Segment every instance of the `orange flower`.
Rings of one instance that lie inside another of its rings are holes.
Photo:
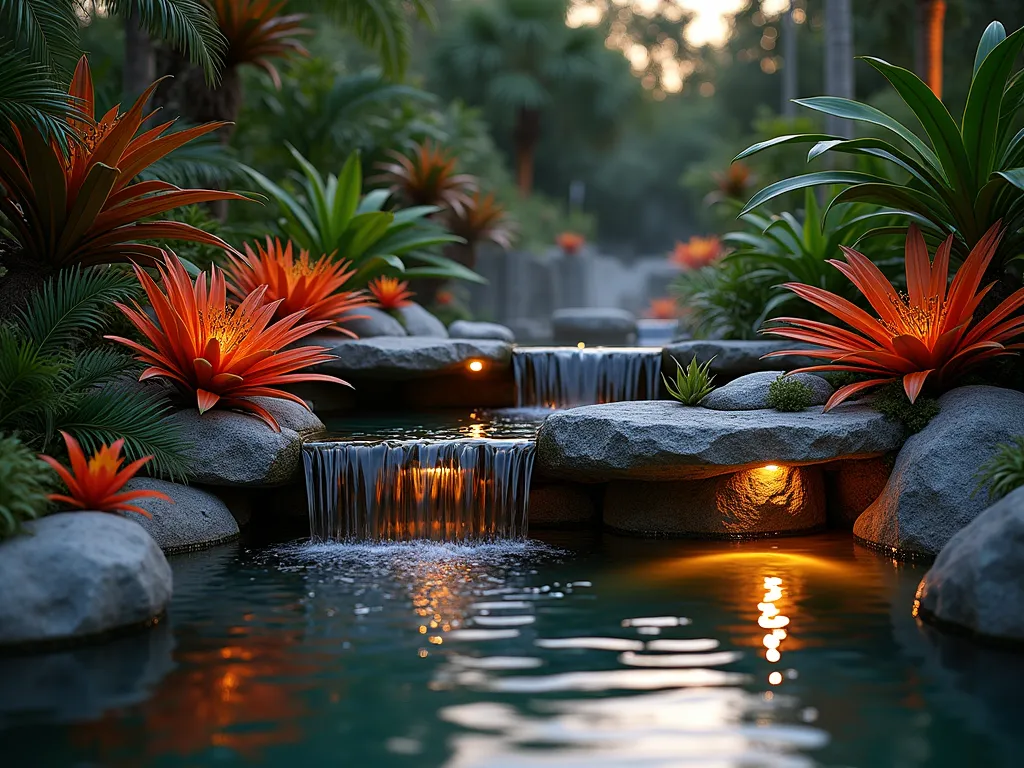
[[[676,319],[679,315],[679,309],[675,299],[671,298],[656,298],[651,300],[647,313],[647,317],[654,319],[667,320]]]
[[[839,388],[826,404],[826,411],[858,392],[902,378],[906,394],[913,403],[928,379],[942,386],[986,360],[1024,348],[1024,344],[1005,344],[1024,331],[1024,318],[1012,316],[1024,305],[1024,287],[1015,292],[972,328],[973,314],[992,285],[979,290],[980,283],[1002,237],[1001,222],[996,222],[978,242],[947,288],[952,235],[939,247],[931,264],[925,240],[915,225],[910,227],[906,242],[906,271],[908,295],[899,295],[877,267],[859,252],[843,246],[846,262],[830,260],[864,295],[878,316],[878,320],[846,299],[816,287],[791,282],[784,287],[850,325],[855,332],[818,322],[796,318],[778,318],[790,326],[764,332],[817,345],[822,349],[787,352],[829,360],[831,364],[806,367],[802,371],[853,371],[874,377]],[[767,356],[788,354],[780,351]]]
[[[127,502],[143,498],[158,498],[174,503],[167,495],[154,490],[143,490],[118,492],[153,456],[146,456],[121,469],[125,458],[120,454],[125,440],[121,438],[108,447],[105,443],[87,460],[78,442],[68,433],[61,431],[68,451],[71,467],[67,468],[50,456],[43,455],[39,457],[56,471],[67,487],[70,495],[51,494],[47,497],[52,501],[64,502],[79,510],[91,510],[107,512],[126,511],[151,517],[150,513]]]
[[[454,296],[452,292],[445,290],[439,290],[435,296],[436,303],[440,306],[447,306],[453,303],[454,299]]]
[[[137,351],[139,360],[149,365],[139,379],[168,378],[187,396],[195,398],[201,414],[216,406],[249,410],[276,431],[281,430],[271,413],[247,398],[262,396],[285,398],[307,407],[301,398],[271,386],[310,381],[320,381],[348,385],[333,375],[294,372],[333,359],[322,346],[304,346],[280,351],[301,339],[332,324],[330,319],[298,324],[305,314],[300,311],[271,323],[281,300],[265,304],[266,285],[260,287],[244,298],[237,308],[227,307],[224,275],[214,267],[208,289],[205,272],[193,284],[180,262],[171,255],[165,255],[164,264],[158,267],[164,290],[144,271],[136,266],[134,270],[148,297],[156,317],[155,323],[136,302],[134,308],[116,304],[153,348],[119,337],[107,336]]]
[[[137,177],[152,164],[192,140],[226,124],[210,123],[163,135],[173,124],[172,120],[137,134],[145,119],[144,106],[158,84],[152,84],[125,114],[119,114],[117,106],[95,121],[94,88],[87,60],[84,56],[78,63],[69,92],[88,119],[69,121],[80,141],[72,141],[66,155],[54,141],[49,142],[31,127],[17,134],[13,155],[0,144],[0,186],[6,191],[0,198],[0,210],[10,222],[14,237],[25,251],[55,267],[139,260],[158,261],[163,252],[156,246],[139,242],[147,240],[186,240],[231,249],[223,240],[182,222],[152,220],[156,216],[179,207],[214,200],[247,200],[236,193],[198,189],[183,189],[159,180],[137,181]]]
[[[745,201],[749,196],[748,191],[753,178],[750,169],[746,164],[737,161],[732,163],[724,173],[718,172],[713,174],[721,198],[731,198]]]
[[[262,286],[266,286],[264,298],[268,302],[278,302],[274,318],[281,319],[296,312],[305,311],[304,319],[308,321],[329,321],[327,328],[355,337],[354,333],[337,325],[340,321],[355,319],[350,313],[370,303],[364,291],[340,290],[354,273],[348,261],[333,262],[331,255],[325,255],[314,262],[310,261],[308,251],[301,251],[297,261],[293,256],[293,245],[289,240],[283,248],[281,241],[267,236],[266,247],[259,243],[255,254],[247,243],[244,258],[229,256],[230,264],[225,271],[228,291],[241,301]]]
[[[411,304],[411,299],[414,293],[407,291],[408,282],[401,282],[396,278],[382,276],[370,282],[368,288],[375,298],[378,306],[385,310],[393,310]]]
[[[567,255],[576,255],[586,242],[584,237],[578,233],[570,232],[563,232],[556,237],[556,243],[561,250]]]
[[[719,259],[723,252],[719,238],[715,236],[706,237],[692,236],[687,243],[677,242],[670,259],[673,263],[688,269],[696,269],[713,264]]]
[[[473,175],[456,173],[457,160],[449,151],[434,145],[429,140],[415,147],[412,158],[396,151],[389,151],[392,162],[380,163],[376,166],[384,172],[370,181],[386,184],[391,191],[398,194],[409,206],[439,206],[460,214],[470,202],[468,191],[475,187],[476,179]]]
[[[228,44],[224,66],[230,67],[246,64],[252,64],[265,70],[278,90],[282,86],[279,74],[269,59],[274,58],[286,58],[295,54],[308,56],[308,51],[295,38],[301,35],[311,35],[313,30],[300,26],[307,16],[303,14],[281,14],[286,3],[269,0],[211,0],[217,16],[218,25]]]

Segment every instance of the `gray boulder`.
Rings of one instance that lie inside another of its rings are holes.
[[[688,340],[674,343],[664,348],[663,369],[667,375],[673,375],[676,369],[672,357],[685,367],[696,356],[698,363],[703,364],[712,361],[708,372],[717,376],[719,385],[744,375],[762,371],[787,371],[821,362],[809,358],[790,356],[762,359],[764,355],[776,351],[798,348],[805,346],[795,342],[768,340],[738,341],[704,340]]]
[[[544,477],[591,482],[614,480],[681,480],[715,476],[770,464],[800,465],[827,462],[835,459],[876,456],[895,449],[902,443],[902,429],[872,409],[856,405],[844,406],[824,415],[817,406],[794,414],[771,411],[716,411],[664,401],[643,401],[587,406],[554,413],[545,420],[538,434],[536,470]]]
[[[80,639],[149,622],[163,613],[172,595],[172,576],[170,567],[156,542],[137,522],[118,515],[96,512],[74,512],[53,515],[25,524],[25,531],[0,545],[0,631],[0,646]]]
[[[592,522],[595,518],[596,510],[591,486],[566,483],[558,483],[532,487],[529,496],[529,525],[541,528],[583,524]]]
[[[768,398],[770,385],[782,375],[782,371],[763,371],[742,376],[714,390],[700,402],[701,406],[713,410],[730,411],[769,409]],[[833,392],[833,388],[824,378],[811,374],[794,374],[787,378],[804,383],[811,390],[811,399],[808,405],[824,405]]]
[[[282,485],[301,477],[301,447],[303,440],[297,431],[282,425],[281,432],[275,432],[261,420],[252,415],[226,410],[213,410],[201,415],[195,408],[174,413],[170,418],[183,432],[189,445],[187,454],[195,482],[206,485],[260,487]]]
[[[762,467],[713,478],[668,482],[615,481],[607,484],[603,507],[603,523],[610,528],[634,534],[655,537],[692,536],[723,538],[751,537],[800,532],[824,527],[826,522],[824,483],[821,470],[816,467],[779,467],[768,469]]]
[[[340,376],[353,375],[369,378],[407,379],[429,374],[446,373],[465,368],[470,361],[479,360],[489,367],[508,368],[511,363],[512,345],[494,340],[446,339],[419,337],[381,337],[373,339],[347,341],[334,347],[331,352],[336,358],[317,366],[316,370]]]
[[[449,337],[467,339],[488,339],[502,341],[510,344],[515,342],[515,333],[506,326],[495,323],[457,320],[448,327]]]
[[[327,432],[325,425],[313,411],[293,401],[284,398],[266,397],[253,397],[248,399],[270,412],[282,428],[290,429],[296,432],[304,439],[309,439],[321,437]]]
[[[1024,488],[1019,488],[983,512],[949,540],[922,581],[919,590],[920,612],[923,617],[964,628],[976,634],[1024,642]]]
[[[576,346],[580,341],[589,346],[623,346],[635,344],[637,337],[637,324],[635,316],[626,310],[611,308],[597,308],[595,309],[561,309],[554,312],[552,318],[554,341],[556,345]]]
[[[343,327],[355,333],[358,338],[368,338],[386,336],[407,336],[406,328],[394,317],[381,309],[370,307],[365,307],[358,310],[355,317],[342,322]],[[338,336],[339,340],[344,337]]]
[[[994,453],[996,446],[1024,433],[1024,393],[988,386],[967,386],[947,392],[939,400],[941,411],[922,431],[910,437],[899,453],[884,492],[856,521],[853,533],[867,543],[910,556],[935,556],[955,534],[977,517],[987,506],[985,491],[977,491],[977,471]]]
[[[447,329],[441,321],[418,303],[413,302],[394,311],[399,321],[403,326],[408,336],[421,337],[448,338],[449,334]]]
[[[153,478],[134,478],[125,485],[126,490],[157,490],[169,496],[173,503],[153,498],[143,498],[133,503],[151,514],[151,518],[138,517],[137,521],[153,538],[164,552],[168,554],[206,548],[233,539],[239,535],[239,527],[227,506],[218,497],[200,489]]]

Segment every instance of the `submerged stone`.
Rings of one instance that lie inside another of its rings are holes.
[[[949,391],[939,399],[941,411],[922,431],[910,437],[900,451],[885,489],[876,500],[856,521],[854,534],[868,543],[910,556],[935,556],[955,534],[977,517],[988,506],[985,489],[979,489],[977,475],[983,464],[993,456],[997,445],[1024,434],[1024,393],[990,386],[968,386]]]
[[[146,624],[163,613],[172,595],[172,576],[170,567],[155,540],[136,522],[115,514],[88,511],[56,514],[26,524],[24,532],[0,544],[0,633],[0,646],[83,639],[117,629]]]
[[[665,401],[615,403],[582,407],[552,414],[545,420],[538,434],[538,472],[545,477],[590,482],[614,480],[681,480],[715,476],[772,464],[800,465],[826,462],[839,458],[876,456],[895,449],[902,443],[902,428],[864,405],[845,405],[826,414],[816,407],[792,414],[773,411],[717,411]]]
[[[976,634],[995,638],[1024,642],[1024,488],[1019,488],[983,512],[950,539],[921,583],[919,590],[920,610],[923,617],[964,629]]]

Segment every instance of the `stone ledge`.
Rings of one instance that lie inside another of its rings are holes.
[[[339,340],[335,337],[314,336],[307,340],[307,344],[328,346],[335,358],[316,367],[317,371],[343,377],[347,375],[362,378],[405,379],[450,372],[464,368],[471,360],[481,360],[486,367],[506,369],[511,365],[512,345],[501,341],[477,339],[449,339],[426,337],[379,337],[355,340]]]
[[[822,463],[841,458],[871,458],[896,449],[902,444],[902,428],[866,406],[845,405],[825,415],[818,407],[793,414],[767,410],[721,412],[664,401],[639,401],[582,407],[552,414],[539,429],[537,451],[537,472],[544,478],[594,482],[617,480],[671,481],[712,477],[772,464],[796,466]]]

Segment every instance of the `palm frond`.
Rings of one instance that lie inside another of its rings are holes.
[[[17,323],[24,336],[33,342],[41,355],[54,355],[64,348],[81,342],[84,336],[100,332],[108,321],[113,302],[125,302],[139,296],[139,286],[130,272],[106,267],[81,268],[77,267],[61,272],[46,282],[24,309],[17,314]]]
[[[0,426],[6,429],[16,429],[53,402],[55,395],[55,386],[61,367],[53,360],[40,354],[38,347],[28,340],[19,337],[11,326],[0,326]]]
[[[304,3],[300,2],[291,4],[288,8],[297,9],[304,4],[308,8],[322,10],[340,25],[353,33],[358,40],[378,54],[385,73],[391,77],[399,77],[404,74],[410,56],[411,30],[404,0],[337,0],[333,2],[310,2]],[[427,0],[415,0],[412,4],[416,14],[420,19],[430,22],[433,16],[432,3]]]
[[[55,138],[65,147],[72,134],[66,119],[76,115],[77,111],[65,88],[53,79],[51,71],[45,64],[33,60],[25,50],[17,50],[9,46],[0,46],[0,71],[3,75],[0,79],[0,130],[12,138],[9,127],[12,123],[20,128],[34,129],[45,136]],[[1,4],[18,0],[0,0]]]
[[[59,76],[67,76],[80,53],[79,42],[79,22],[76,12],[77,0],[0,0],[0,29],[4,29],[4,37],[17,48],[26,50],[33,61],[41,64],[53,74]],[[3,69],[5,78],[9,78],[7,71]]]
[[[66,412],[60,415],[57,427],[66,430],[78,439],[87,453],[121,438],[125,440],[124,451],[130,461],[149,455],[155,457],[148,467],[154,473],[167,476],[171,479],[182,479],[188,476],[189,467],[184,455],[187,446],[180,433],[166,420],[170,407],[167,401],[158,395],[141,392],[135,389],[113,385],[94,390],[80,399]]]
[[[220,189],[227,188],[233,179],[242,175],[236,152],[232,147],[224,145],[217,135],[207,134],[194,139],[152,164],[139,175],[140,180],[161,180],[182,188],[209,188]],[[189,125],[175,124],[178,130],[187,129]]]
[[[76,355],[67,367],[67,379],[69,390],[80,393],[87,392],[95,387],[111,382],[132,369],[139,370],[131,356],[114,347],[98,347],[86,350]]]
[[[209,85],[218,83],[227,48],[227,42],[220,30],[214,12],[203,0],[108,0],[111,12],[126,17],[133,14],[152,36],[167,41],[188,57],[192,64],[202,67]]]

